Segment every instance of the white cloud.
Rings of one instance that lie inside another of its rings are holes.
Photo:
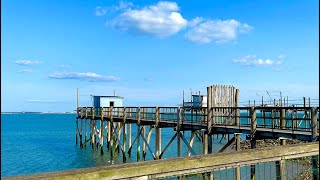
[[[156,36],[163,37],[172,35],[178,32],[182,29],[187,25],[187,20],[183,18],[179,11],[179,6],[174,2],[161,1],[154,5],[144,7],[141,9],[127,9],[121,14],[111,22],[111,26],[117,29],[134,33],[143,34],[155,35]]]
[[[22,73],[30,73],[34,71],[31,69],[22,69],[24,70],[20,70],[17,72]]]
[[[119,5],[115,7],[115,10],[120,10],[128,8],[133,6],[133,3],[129,2],[120,1]]]
[[[281,65],[283,62],[280,60],[272,60],[268,58],[267,59],[257,58],[257,56],[255,55],[249,55],[236,59],[234,59],[233,62],[236,63],[248,66],[274,66]],[[274,70],[279,70],[279,68],[275,68]]]
[[[118,5],[116,6],[105,7],[97,6],[95,10],[95,15],[98,16],[103,16],[107,14],[108,13],[114,12],[129,8],[134,5],[130,2],[128,2],[120,1]]]
[[[95,15],[98,16],[104,16],[107,12],[107,8],[106,8],[99,6],[97,7],[96,7],[95,11]]]
[[[41,61],[37,61],[25,60],[18,60],[20,61],[15,61],[16,64],[21,65],[35,65],[43,63]]]
[[[119,78],[112,76],[105,76],[90,72],[81,73],[79,72],[57,72],[49,75],[49,78],[58,79],[74,79],[90,81],[90,82],[101,81],[109,82],[118,81],[119,79]]]
[[[197,17],[188,22],[188,26],[193,27],[197,25],[204,20],[203,19],[202,17]]]
[[[277,59],[278,58],[279,59],[283,59],[287,56],[283,55],[278,55]]]
[[[200,19],[195,18],[191,24],[191,25],[195,26],[191,28],[185,35],[186,39],[187,39],[193,42],[200,43],[209,43],[213,41],[217,42],[218,43],[223,42],[227,42],[233,40],[235,40],[240,33],[247,33],[253,29],[253,27],[245,23],[241,23],[238,21],[233,19],[227,20],[208,20],[204,22],[200,23]]]

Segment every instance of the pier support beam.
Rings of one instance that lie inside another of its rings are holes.
[[[206,154],[211,154],[212,152],[212,135],[211,128],[213,120],[213,116],[212,101],[212,94],[213,88],[214,87],[210,86],[208,87],[207,88],[207,117],[207,128],[203,136],[203,153]],[[207,178],[208,179],[213,179],[214,175],[214,171],[206,173],[205,172],[206,176],[203,176],[203,179]]]
[[[161,128],[156,128],[156,156],[158,160],[160,158],[161,150],[162,152],[161,147],[161,140],[162,142],[161,137]]]
[[[140,125],[137,125],[137,134],[138,132],[137,137],[137,162],[140,161]]]
[[[78,129],[78,117],[76,120],[76,146],[78,143],[78,132],[79,134]]]
[[[313,107],[311,109],[311,123],[312,137],[312,141],[316,141],[319,137],[318,128],[318,120],[317,122],[318,113],[319,113],[317,108]],[[312,170],[313,178],[314,180],[319,179],[319,168],[318,166],[319,156],[312,156],[311,163],[312,161]]]
[[[127,125],[129,126],[128,131],[128,136],[129,134],[128,141],[129,148],[132,144],[132,128],[131,124]]]
[[[99,140],[100,146],[100,150],[101,154],[105,153],[103,151],[103,139],[104,125],[104,111],[103,109],[105,108],[101,108],[101,116],[100,127],[99,138],[100,142]]]
[[[255,135],[257,126],[256,116],[256,112],[254,107],[251,107],[250,111],[251,119],[251,139],[250,143],[251,145],[251,149],[255,149],[256,147],[256,139]],[[251,165],[251,180],[256,180],[256,169],[255,165]]]
[[[109,115],[110,119],[109,128],[110,132],[109,130],[110,144],[110,162],[112,163],[114,156],[114,132],[113,117],[113,107],[111,106],[109,110]]]
[[[123,121],[122,125],[123,131],[123,162],[126,162],[126,152],[125,154],[126,150],[126,146],[127,132],[127,124],[125,124],[126,120],[126,109],[124,106],[123,113]]]
[[[279,180],[284,180],[288,179],[286,177],[286,160],[282,159],[280,161],[276,161],[276,179]],[[280,143],[281,147],[282,145],[286,145],[286,139],[282,138],[280,138]]]
[[[160,159],[161,158],[160,154],[161,156],[161,140],[162,142],[161,137],[161,129],[158,125],[158,124],[160,120],[160,112],[159,107],[156,107],[156,126],[155,124],[156,128],[156,151],[155,149],[156,155],[156,159]]]
[[[177,114],[177,128],[176,126],[177,134],[177,157],[180,157],[181,149],[180,133],[180,124],[181,118],[180,120],[181,110],[179,106]]]
[[[147,151],[146,147],[146,143],[147,142],[143,141],[143,147],[142,160],[145,161],[146,153],[146,149]],[[143,128],[141,136],[143,136],[144,140],[146,136],[146,126],[141,127]]]
[[[137,137],[137,162],[140,161],[140,152],[141,154],[140,149],[140,135],[141,133],[140,128],[141,130],[140,125],[141,114],[140,112],[141,108],[139,106],[137,109],[137,134],[138,132]]]
[[[240,151],[240,144],[241,140],[240,137],[241,133],[234,133],[236,147],[236,151]],[[240,180],[241,178],[240,170],[240,166],[237,166],[236,169],[236,180]]]

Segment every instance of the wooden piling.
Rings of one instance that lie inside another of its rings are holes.
[[[196,132],[195,130],[192,130],[190,138],[190,141],[189,146],[192,147],[193,145],[194,140],[194,136]],[[191,154],[190,150],[188,150],[188,156],[192,155]]]
[[[126,109],[124,106],[123,113],[123,122],[122,126],[123,134],[123,162],[126,162],[126,152],[125,154],[126,150],[126,145],[127,131],[126,116]]]
[[[177,134],[177,157],[180,157],[181,149],[180,134],[180,119],[181,121],[180,116],[181,111],[180,107],[178,107],[177,116],[177,128],[176,126]]]
[[[240,151],[240,144],[241,140],[240,137],[241,133],[234,133],[236,144],[235,142],[236,146],[236,151]],[[236,173],[235,177],[236,175],[236,180],[240,180],[241,178],[240,170],[240,166],[237,166],[236,169]]]
[[[137,162],[140,161],[140,153],[141,155],[140,150],[140,124],[138,124],[137,127],[137,134],[138,132],[137,137]]]
[[[116,123],[118,124],[117,127],[117,132],[118,142],[120,142],[121,135],[121,131],[122,125],[121,127],[122,123],[120,122]],[[118,153],[120,153],[120,144],[117,143],[116,148]]]
[[[207,122],[207,128],[205,132],[204,133],[203,148],[204,154],[211,154],[212,152],[212,133],[209,131],[211,131],[212,121],[213,112],[212,105],[212,95],[213,87],[211,86],[209,87],[207,87],[207,111],[208,115]]]
[[[105,153],[103,151],[103,138],[104,124],[104,111],[102,107],[101,109],[101,114],[100,129],[99,135],[100,143],[99,141],[100,145],[100,150],[101,154]]]
[[[158,125],[160,121],[160,110],[158,106],[156,108],[156,124],[155,122],[156,126],[156,151],[155,149],[156,153],[156,159],[160,159],[161,149],[161,129]]]
[[[311,125],[312,137],[312,141],[317,141],[317,139],[315,139],[319,136],[318,129],[318,124],[317,120],[318,114],[318,109],[314,107],[313,107],[310,109],[311,113]],[[312,164],[312,169],[313,179],[319,179],[319,168],[318,166],[319,156],[312,156],[311,160]]]
[[[146,143],[147,142],[143,141],[143,147],[142,160],[145,161],[146,153]],[[144,139],[146,136],[146,126],[141,127],[143,128],[141,136],[143,136]]]
[[[78,118],[76,118],[76,125],[75,123],[76,127],[76,135],[75,133],[76,137],[76,146],[78,143],[78,132],[79,134],[78,129]]]
[[[132,144],[132,128],[131,124],[127,125],[129,126],[128,131],[128,145],[131,146]]]
[[[113,117],[113,108],[111,105],[109,113],[110,121],[109,129],[111,130],[109,132],[110,136],[110,162],[112,162],[114,157],[114,132]]]
[[[286,177],[286,160],[284,159],[279,160],[281,161],[276,161],[276,179],[279,180],[284,180],[288,179]],[[280,138],[280,144],[281,146],[286,145],[286,139],[282,138]]]
[[[250,111],[251,117],[251,139],[250,143],[251,145],[251,149],[255,149],[256,147],[256,139],[255,134],[257,126],[256,115],[256,111],[254,107],[251,107]],[[256,170],[255,165],[251,165],[251,180],[256,180]]]

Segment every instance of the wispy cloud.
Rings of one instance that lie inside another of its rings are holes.
[[[58,65],[58,67],[63,68],[70,68],[71,66],[70,65],[62,64],[60,65]]]
[[[53,100],[39,99],[33,99],[29,100],[25,100],[28,102],[35,103],[62,103],[62,101]]]
[[[102,7],[100,6],[96,7],[95,11],[95,15],[98,16],[103,16],[107,14],[108,13],[110,13],[118,11],[129,8],[134,5],[130,2],[120,1],[118,5],[114,5],[109,7]]]
[[[226,42],[231,41],[236,39],[238,35],[242,33],[246,33],[250,32],[253,28],[253,27],[245,23],[242,23],[234,19],[226,20],[209,20],[203,21],[203,19],[198,17],[189,22],[189,26],[193,27],[185,34],[185,38],[193,42],[205,44],[205,43],[209,43],[213,41],[217,43]]]
[[[146,77],[145,79],[144,77],[144,81],[149,82],[153,81],[153,79],[151,78]]]
[[[233,58],[233,62],[236,63],[250,67],[258,67],[256,66],[263,67],[273,67],[275,71],[276,70],[279,70],[279,67],[277,67],[283,63],[282,59],[285,57],[283,57],[279,58],[279,56],[275,59],[277,60],[272,60],[268,58],[267,59],[257,58],[257,56],[255,55],[248,55],[240,58],[234,59]]]
[[[37,61],[25,60],[18,60],[20,61],[15,61],[16,64],[21,65],[27,65],[25,66],[31,65],[35,65],[43,63],[41,61]]]
[[[31,69],[22,69],[24,70],[20,70],[17,72],[22,73],[30,73],[34,71]]]
[[[49,75],[49,78],[58,79],[72,79],[85,80],[91,82],[101,81],[108,82],[112,82],[120,80],[119,78],[112,76],[106,76],[90,72],[80,73],[82,72],[56,72]]]
[[[179,6],[174,2],[161,1],[154,5],[146,6],[140,9],[132,9],[128,8],[110,23],[109,24],[114,28],[119,30],[126,31],[137,34],[143,34],[152,35],[156,36],[161,37],[169,36],[177,33],[187,25],[187,20],[183,18],[179,11]]]

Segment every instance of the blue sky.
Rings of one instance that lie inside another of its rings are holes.
[[[175,106],[181,103],[183,89],[187,95],[191,90],[206,93],[206,87],[215,84],[233,85],[240,89],[240,101],[259,99],[261,95],[267,97],[267,91],[278,100],[280,91],[291,99],[306,97],[319,99],[319,4],[318,0],[269,0],[247,1],[243,0],[231,1],[224,0],[216,1],[144,1],[136,1],[50,0],[46,1],[38,0],[19,1],[15,0],[3,0],[1,6],[1,111],[71,111],[75,109],[76,101],[76,88],[80,88],[80,105],[85,106],[91,104],[90,94],[97,95],[112,95],[115,89],[117,95],[125,96],[124,105],[129,106]]]

